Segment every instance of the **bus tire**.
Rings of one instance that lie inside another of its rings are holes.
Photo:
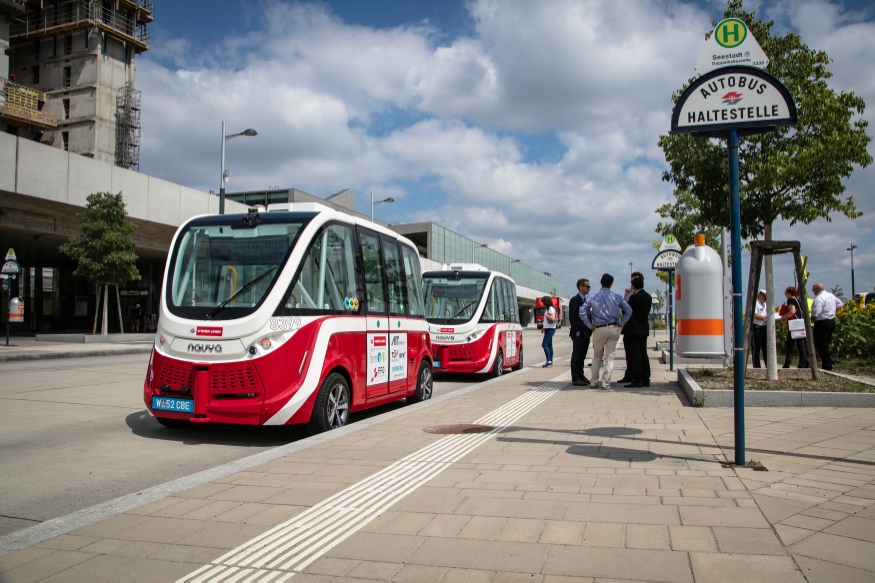
[[[171,418],[155,417],[155,418],[162,426],[170,428],[187,428],[192,426],[191,422],[186,419],[175,419]]]
[[[348,383],[342,374],[332,373],[323,382],[316,399],[308,426],[310,433],[315,434],[320,433],[341,427],[348,423],[350,406],[350,393]]]
[[[502,351],[498,349],[496,356],[493,369],[490,373],[491,378],[495,378],[500,377],[504,371],[504,361]]]
[[[417,377],[416,386],[414,394],[407,398],[407,404],[413,404],[428,400],[432,397],[433,389],[433,376],[430,364],[424,359],[420,365]]]
[[[516,365],[512,368],[512,370],[517,371],[522,370],[524,366],[523,353],[523,348],[524,347],[520,346],[518,352],[518,361]]]

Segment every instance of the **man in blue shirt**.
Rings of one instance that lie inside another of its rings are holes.
[[[604,274],[600,279],[601,289],[597,292],[588,296],[585,306],[586,310],[580,309],[580,317],[586,326],[592,330],[592,339],[594,352],[591,378],[597,388],[604,389],[609,389],[613,367],[614,353],[619,340],[622,327],[628,322],[632,315],[632,307],[619,295],[610,290],[615,278],[609,274]],[[604,364],[604,371],[600,380],[599,375],[602,364]]]

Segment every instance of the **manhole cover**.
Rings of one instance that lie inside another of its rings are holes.
[[[455,424],[453,425],[442,425],[425,428],[424,431],[435,434],[465,434],[482,433],[492,431],[494,427],[485,425],[469,424]]]

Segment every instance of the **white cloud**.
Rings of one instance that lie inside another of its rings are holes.
[[[218,173],[219,123],[224,118],[233,132],[254,126],[260,136],[228,142],[227,166],[231,169],[230,191],[282,184],[323,195],[347,187],[404,200],[408,220],[433,220],[571,282],[584,274],[595,278],[602,272],[649,266],[656,207],[669,199],[672,187],[660,181],[665,162],[656,142],[668,129],[672,93],[691,76],[711,20],[723,14],[719,6],[705,14],[699,5],[667,0],[629,2],[554,0],[473,0],[468,6],[476,24],[473,34],[441,43],[439,31],[418,25],[379,30],[343,23],[323,4],[268,2],[261,30],[231,39],[184,63],[176,53],[173,71],[146,56],[138,62],[137,83],[144,93],[143,171],[202,188],[216,187]],[[812,47],[826,49],[834,59],[835,85],[875,101],[874,23],[857,21],[821,0],[766,5],[766,15],[798,30]],[[815,264],[827,266],[825,278],[839,279],[844,270],[834,257],[858,235],[864,264],[875,252],[871,214],[856,222],[843,219],[790,230],[779,225],[776,232],[802,239]],[[554,134],[567,149],[558,161],[544,162],[525,158],[530,132]],[[874,214],[872,168],[854,175],[847,185],[863,211]],[[436,200],[428,195],[435,187],[445,195]],[[172,47],[185,46],[185,40],[172,40]]]

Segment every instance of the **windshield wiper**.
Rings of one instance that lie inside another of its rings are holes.
[[[452,316],[445,322],[448,324],[453,320],[465,310],[477,302],[477,300],[474,300],[461,308]]]
[[[235,293],[220,304],[211,312],[207,315],[205,319],[209,320],[245,291],[277,269],[277,266],[271,268],[264,273],[247,283]]]

